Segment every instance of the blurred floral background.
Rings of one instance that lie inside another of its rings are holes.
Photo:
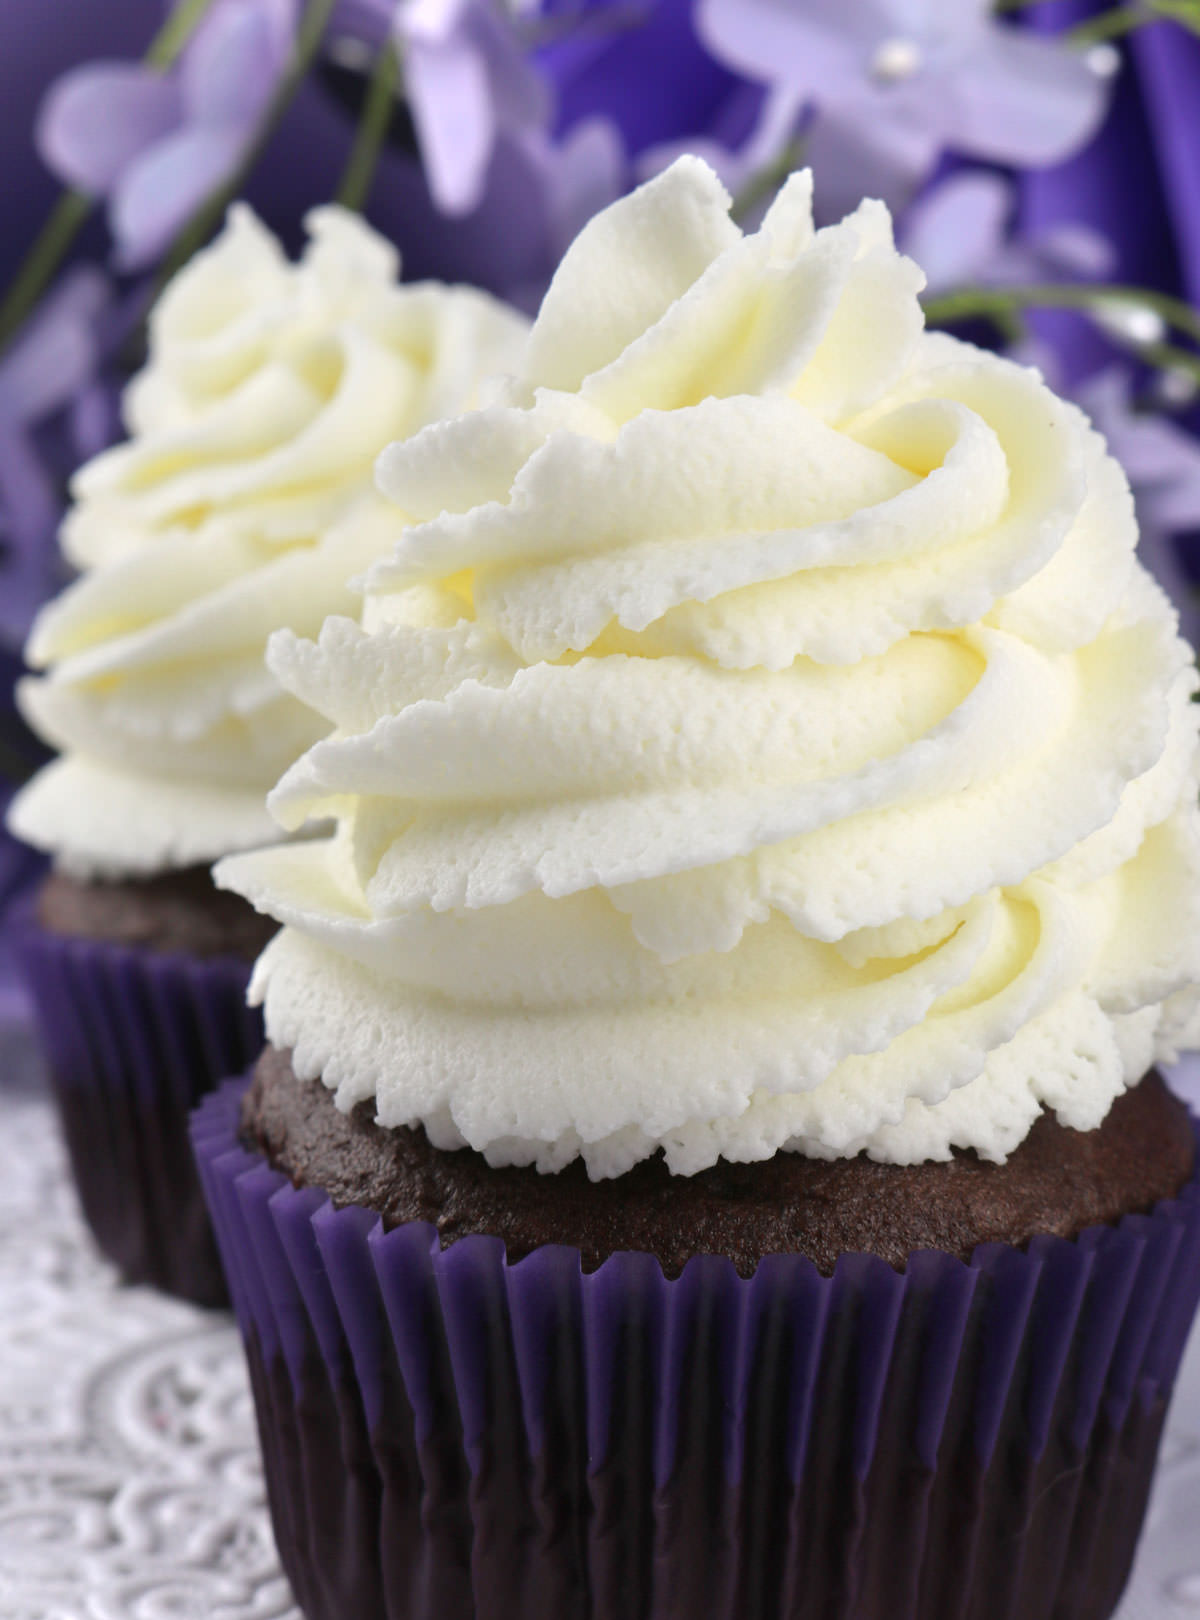
[[[121,435],[120,388],[142,359],[145,315],[162,283],[215,231],[231,198],[244,195],[293,249],[308,209],[333,198],[361,211],[401,247],[405,277],[473,281],[533,310],[566,244],[592,214],[688,149],[703,154],[723,175],[742,223],[754,223],[792,168],[813,165],[819,218],[837,218],[865,195],[883,196],[897,215],[900,242],[928,271],[927,319],[1033,362],[1092,413],[1127,470],[1137,499],[1146,558],[1175,598],[1190,634],[1200,622],[1200,0],[368,0],[0,0],[0,103],[4,108],[0,241],[0,807],[39,756],[11,701],[23,641],[36,607],[64,583],[55,540],[73,468]],[[33,859],[0,835],[0,908],[33,876]],[[0,932],[0,1063],[20,1032],[23,1007],[6,973]]]

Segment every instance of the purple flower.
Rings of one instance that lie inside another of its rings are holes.
[[[1038,165],[1056,161],[1081,144],[1096,128],[1106,106],[1106,85],[1065,45],[996,23],[988,0],[822,0],[699,0],[697,19],[700,35],[720,62],[768,86],[772,98],[797,118],[807,108],[816,108],[807,146],[824,212],[842,213],[866,192],[900,205],[946,149],[1007,164]]]
[[[1135,409],[1129,370],[1115,366],[1093,376],[1077,389],[1075,396],[1107,439],[1109,447],[1126,472],[1134,496],[1140,531],[1139,554],[1180,609],[1183,633],[1195,644],[1200,637],[1200,609],[1196,595],[1197,581],[1185,568],[1177,537],[1190,532],[1200,534],[1200,441],[1164,414]]]
[[[52,4],[30,4],[30,0],[0,0],[0,105],[4,110],[4,162],[0,172],[0,217],[5,221],[0,243],[0,290],[8,288],[54,201],[59,186],[36,152],[33,137],[35,114],[48,84],[72,65],[101,54],[120,56],[139,54],[162,18],[162,0],[59,0]]]
[[[38,117],[37,142],[44,160],[63,182],[108,201],[116,264],[131,271],[153,264],[204,199],[233,172],[252,139],[293,48],[298,0],[218,0],[190,41],[173,73],[162,75],[139,63],[96,61],[70,71],[50,88]]]
[[[58,561],[53,539],[61,513],[61,490],[44,457],[38,435],[49,420],[67,413],[71,463],[107,443],[112,422],[103,382],[97,381],[101,354],[100,324],[111,305],[111,292],[104,274],[93,268],[79,267],[69,272],[42,305],[0,362],[0,642],[19,646],[36,609],[58,584]]]
[[[624,191],[627,167],[619,133],[613,123],[599,118],[582,121],[557,141],[539,132],[528,132],[513,142],[514,153],[531,182],[527,196],[530,206],[528,223],[539,231],[544,251],[536,274],[525,279],[507,283],[501,291],[517,306],[535,315],[550,278],[567,247],[591,217],[614,201]]]
[[[583,30],[596,43],[581,12],[557,19],[533,4],[509,10],[490,0],[340,0],[330,32],[335,60],[352,41],[365,60],[391,36],[403,58],[403,78],[422,161],[420,172],[396,151],[384,153],[370,211],[373,218],[401,247],[407,275],[475,280],[526,308],[536,308],[563,251],[585,222],[624,191],[632,176],[620,133],[614,120],[582,111],[563,121],[559,81],[544,56]],[[594,7],[582,8],[599,15],[603,39],[625,23],[607,15],[625,0],[608,0]]]
[[[404,62],[405,84],[431,192],[438,207],[450,216],[470,213],[480,202],[497,140],[502,133],[520,138],[547,130],[553,106],[549,88],[527,59],[511,18],[497,0],[400,0],[395,21],[397,43]]]
[[[904,214],[899,233],[899,245],[926,273],[928,291],[935,292],[971,285],[1009,285],[1047,280],[1100,278],[1111,273],[1115,257],[1112,246],[1100,233],[1086,225],[1063,221],[1037,232],[1013,237],[1010,232],[1017,201],[1016,187],[995,172],[966,169],[950,176],[917,200]]]
[[[696,31],[696,0],[544,0],[535,30],[540,39],[534,53],[539,70],[554,87],[556,103],[555,132],[562,133],[586,118],[604,118],[618,128],[627,153],[634,162],[653,149],[677,142],[679,149],[698,150],[704,142],[729,152],[739,150],[758,120],[764,97],[763,88],[732,72],[706,50]]]

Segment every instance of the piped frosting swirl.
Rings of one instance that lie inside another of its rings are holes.
[[[206,861],[277,835],[263,800],[281,772],[326,730],[319,717],[282,691],[263,663],[268,636],[282,626],[315,635],[327,613],[358,610],[346,580],[388,549],[401,517],[374,494],[373,463],[383,445],[473,403],[480,378],[513,362],[526,333],[524,320],[475,289],[398,284],[396,251],[354,215],[329,207],[309,217],[309,249],[294,265],[248,208],[237,206],[219,240],[175,278],[151,316],[149,364],[128,389],[124,405],[131,439],[81,468],[61,540],[82,576],[41,613],[26,654],[45,675],[22,684],[21,703],[33,727],[62,754],[16,801],[11,820],[18,834],[80,873],[118,875]]]
[[[271,1036],[348,1107],[373,1096],[383,1125],[423,1124],[435,1143],[551,1170],[582,1154],[593,1176],[613,1176],[661,1148],[675,1172],[787,1150],[913,1162],[967,1147],[1002,1160],[1046,1107],[1080,1130],[1099,1125],[1117,1093],[1189,1036],[1200,966],[1200,823],[1193,663],[1170,606],[1135,559],[1136,528],[1126,480],[1085,418],[1027,369],[922,328],[919,270],[895,251],[886,210],[869,202],[837,227],[813,231],[807,176],[789,180],[757,233],[743,237],[712,171],[688,158],[587,225],[561,265],[504,399],[384,452],[379,487],[412,521],[389,556],[369,569],[362,622],[331,618],[316,640],[276,636],[270,662],[283,685],[334,728],[285,774],[270,803],[285,827],[332,815],[333,838],[231,859],[218,876],[286,924],[255,973]]]

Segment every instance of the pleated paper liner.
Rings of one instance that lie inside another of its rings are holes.
[[[746,1280],[725,1260],[699,1256],[668,1281],[653,1256],[621,1253],[585,1275],[577,1251],[548,1245],[510,1266],[499,1240],[472,1236],[441,1250],[433,1227],[412,1223],[387,1232],[376,1215],[297,1188],[238,1142],[241,1080],[205,1100],[193,1122],[193,1140],[250,1362],[275,1530],[284,1567],[308,1620],[896,1620],[1102,1620],[1113,1612],[1130,1569],[1171,1389],[1200,1292],[1200,1178],[1152,1213],[1062,1239],[980,1247],[969,1265],[938,1251],[914,1252],[903,1275],[872,1256],[846,1255],[827,1279],[802,1257],[771,1256]]]
[[[32,1011],[22,977],[15,967],[9,936],[9,916],[43,878],[47,864],[44,857],[7,834],[2,823],[11,795],[0,787],[0,1091],[34,1089],[42,1083],[43,1069],[39,1045],[32,1028]]]
[[[207,1305],[227,1304],[228,1295],[188,1137],[188,1116],[200,1099],[231,1073],[243,1072],[264,1044],[260,1015],[244,1005],[250,966],[234,958],[199,959],[54,934],[38,925],[32,896],[16,906],[11,921],[11,948],[30,990],[80,1202],[97,1244],[129,1280]]]

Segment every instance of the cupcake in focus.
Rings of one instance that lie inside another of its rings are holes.
[[[527,325],[504,306],[472,289],[399,283],[396,252],[353,214],[331,207],[310,216],[308,249],[295,264],[246,207],[234,208],[223,234],[176,277],[151,315],[148,364],[125,394],[129,439],[77,473],[62,548],[81,575],[35,621],[26,654],[35,671],[17,693],[26,719],[59,754],[17,797],[7,818],[15,834],[54,859],[52,873],[17,923],[17,948],[33,991],[81,1200],[97,1240],[127,1277],[207,1302],[222,1298],[223,1285],[187,1142],[186,1114],[202,1092],[248,1063],[262,1046],[261,1020],[243,1004],[250,965],[273,929],[240,900],[213,888],[211,861],[276,835],[263,798],[282,770],[323,734],[323,722],[281,689],[262,661],[269,634],[280,627],[315,635],[327,613],[355,610],[347,580],[387,549],[397,516],[373,494],[372,464],[382,446],[475,402],[479,381],[514,357]]]
[[[881,204],[814,232],[807,175],[789,179],[755,235],[742,236],[713,172],[686,158],[587,225],[559,268],[504,397],[386,451],[379,488],[411,522],[366,576],[363,615],[271,640],[270,668],[331,730],[284,774],[269,803],[285,830],[330,819],[331,835],[227,858],[216,879],[282,926],[254,970],[270,1043],[251,1080],[207,1099],[192,1131],[251,1364],[276,1532],[287,1573],[308,1620],[560,1616],[710,1620],[1104,1620],[1128,1573],[1173,1378],[1200,1291],[1200,1202],[1193,1123],[1153,1070],[1200,1034],[1200,821],[1194,663],[1170,605],[1139,563],[1127,481],[1086,419],[1031,371],[922,327],[919,269],[897,253]]]

